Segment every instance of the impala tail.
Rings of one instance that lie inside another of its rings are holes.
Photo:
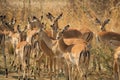
[[[90,52],[91,51],[87,50],[87,48],[83,50],[82,50],[79,57],[79,62],[80,70],[82,71],[82,75],[81,76],[85,79],[83,80],[87,80],[87,76],[88,72],[87,74],[89,65],[90,57]]]
[[[81,65],[81,63],[87,65],[89,64],[90,58],[90,51],[86,49],[85,49],[81,51],[79,58],[79,65]]]

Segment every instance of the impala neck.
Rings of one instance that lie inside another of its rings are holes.
[[[57,31],[52,30],[52,36],[55,40],[57,33]]]
[[[58,24],[58,20],[57,22],[53,24],[52,31],[52,37],[55,39],[57,35]]]
[[[40,38],[45,42],[47,46],[51,49],[53,46],[52,47],[53,42],[49,37],[44,31],[41,31],[40,34]]]
[[[68,45],[66,45],[63,39],[63,35],[58,41],[58,45],[61,51],[65,52],[66,48],[67,50]]]

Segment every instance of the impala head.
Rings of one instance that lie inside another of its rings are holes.
[[[45,31],[47,26],[46,25],[45,23],[42,23],[42,26],[44,27],[40,28],[40,32]]]
[[[58,25],[56,25],[55,23],[50,26],[54,32],[57,32],[59,28]]]
[[[108,23],[110,20],[111,19],[107,19],[103,22],[101,22],[97,17],[96,19],[96,23],[98,23],[101,27],[101,31],[106,31],[105,25],[108,24]]]
[[[37,17],[35,16],[33,16],[32,19],[33,21],[37,21]]]
[[[56,22],[62,17],[63,13],[59,14],[59,16],[53,21]]]
[[[42,22],[41,24],[41,20],[40,20],[35,16],[33,16],[31,21],[28,20],[28,28],[33,30],[34,29],[39,29],[43,27]]]
[[[4,26],[8,29],[7,30],[14,32],[14,27],[16,23],[16,19],[13,17],[9,22],[7,21],[3,21]]]
[[[17,20],[13,17],[11,20],[10,25],[15,25],[16,21]]]
[[[70,25],[66,25],[63,29],[59,31],[56,37],[56,39],[61,39],[59,38],[63,37],[63,33],[67,30],[69,30],[67,29],[71,26]]]
[[[40,21],[35,15],[34,17],[33,15],[31,23],[32,22],[39,22]]]
[[[14,27],[9,24],[10,23],[4,22],[6,23],[3,23],[5,27],[8,31],[10,31],[14,32]]]
[[[43,36],[42,34],[46,33],[45,32],[46,27],[41,27],[43,28],[40,28],[38,35],[39,37],[39,39],[40,41]]]
[[[27,19],[27,24],[28,22],[27,27],[28,29],[32,29],[31,24],[31,20],[29,16]]]
[[[18,25],[17,28],[17,30],[20,36],[20,41],[25,41],[27,36],[27,35],[26,31],[27,27],[26,25],[23,31],[20,30],[20,25]]]
[[[41,22],[43,19],[43,14],[40,18]]]
[[[63,13],[62,13],[52,22],[54,23],[50,26],[52,29],[52,37],[55,38],[56,38],[56,34],[58,33],[59,28],[58,24],[58,20],[62,17]]]
[[[0,17],[0,21],[3,21],[6,17],[6,15],[1,15]]]
[[[58,25],[58,20],[62,17],[63,13],[61,13],[54,21],[52,25],[51,26],[52,30],[55,31],[59,28]]]
[[[48,19],[50,19],[51,22],[54,21],[52,20],[56,18],[54,17],[49,11],[47,15],[46,15]]]

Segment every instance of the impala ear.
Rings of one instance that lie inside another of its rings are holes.
[[[14,18],[11,19],[11,24],[15,25],[14,24],[16,23],[16,19]]]
[[[65,28],[67,31],[69,29],[70,25],[66,25]]]
[[[44,27],[40,28],[40,31],[42,31],[46,30],[46,26],[43,26],[46,24],[42,23],[42,26]]]
[[[51,20],[49,21],[53,21],[54,17],[55,18],[49,11],[47,15],[46,13],[46,17],[49,19]]]
[[[17,29],[18,33],[21,33],[20,29],[20,25],[17,25]]]
[[[95,19],[96,23],[97,23],[101,25],[102,24],[100,20],[100,19],[97,18]]]
[[[41,21],[43,18],[43,14],[40,18]]]
[[[50,25],[51,29],[53,26],[54,25]]]
[[[63,33],[67,30],[69,29],[70,25],[67,25],[63,28],[62,33]]]
[[[21,32],[25,32],[27,30],[27,26],[25,26],[24,30]]]
[[[63,15],[63,13],[61,13],[60,16],[61,18]]]
[[[53,21],[56,22],[62,17],[63,13],[62,13]]]
[[[30,23],[30,17],[27,18],[28,23]]]
[[[109,24],[107,23],[111,20],[110,19],[106,19],[103,23],[101,27],[102,32],[103,31],[106,31],[105,26],[107,24]]]
[[[0,18],[2,22],[6,17],[6,15],[1,15]]]
[[[106,19],[103,23],[104,26],[109,23],[110,19]]]
[[[37,19],[36,16],[33,16],[32,20],[33,19]]]

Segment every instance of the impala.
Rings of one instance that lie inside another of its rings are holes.
[[[51,73],[53,70],[52,71],[52,66],[54,66],[54,71],[56,72],[56,54],[47,46],[49,45],[45,45],[47,44],[41,39],[43,38],[39,38],[38,42],[39,40],[39,45],[41,49],[41,50],[44,54],[50,58],[50,74],[52,80],[52,74]],[[55,37],[50,36],[52,35],[49,36],[48,31],[47,33],[45,29],[45,34],[47,34],[47,37],[51,39],[52,41],[52,39],[55,40]],[[38,61],[42,60],[41,59],[41,57],[40,57]],[[43,56],[42,55],[42,57],[43,57]],[[53,65],[53,63],[54,63],[54,64]],[[58,65],[58,67],[59,67],[59,66]]]
[[[19,42],[17,45],[15,50],[16,58],[15,60],[17,61],[16,64],[17,62],[18,74],[19,72],[19,71],[21,68],[22,66],[23,72],[23,79],[28,79],[29,75],[30,59],[31,47],[31,46],[28,42],[25,41]],[[19,76],[21,75],[17,75]],[[17,59],[18,60],[16,60],[16,59]]]
[[[12,31],[14,30],[8,27],[9,25],[11,27],[7,21],[6,23],[6,15],[1,15],[0,18],[0,20],[2,24],[0,27],[0,45],[4,59],[4,63],[5,73],[6,77],[8,77],[8,72],[6,60],[5,47],[5,37],[7,33],[6,34],[6,30],[11,30]],[[13,25],[15,24],[10,24]]]
[[[2,52],[1,53],[3,54],[4,60],[4,64],[5,74],[7,78],[8,76],[8,70],[6,60],[5,47],[5,34],[0,31],[0,47]]]
[[[31,38],[32,39],[35,38],[32,36],[38,33],[40,29],[44,27],[43,25],[39,20],[39,19],[34,16],[33,15],[33,20],[31,22],[29,18],[28,19],[27,34],[27,38],[28,36],[27,41],[27,42],[31,42]],[[34,43],[33,39],[31,44],[33,45]],[[33,38],[32,38],[32,37],[33,37]]]
[[[13,32],[11,31],[9,32],[9,36],[11,39],[12,45],[13,43],[13,47],[16,51],[16,45],[17,47],[18,43],[26,40],[26,35],[27,37],[25,30],[26,32],[27,27],[26,26],[22,32],[20,29],[20,25],[17,25],[17,32]],[[11,66],[13,66],[15,61],[13,60],[11,64]],[[16,55],[14,52],[14,57],[15,59]]]
[[[15,60],[17,65],[18,71],[18,73],[21,68],[23,69],[23,79],[28,79],[30,72],[29,74],[30,62],[30,57],[32,49],[32,43],[31,38],[33,38],[28,36],[32,34],[28,34],[25,32],[26,33],[22,32],[20,32],[25,34],[20,36],[22,37],[20,38],[25,38],[19,42],[16,46],[15,51],[16,56],[14,60],[14,62]],[[26,30],[26,26],[25,29],[23,30]],[[19,28],[18,30],[20,31]]]
[[[59,51],[57,51],[57,47],[56,42],[57,44],[56,40],[50,38],[45,31],[41,29],[39,33],[39,37],[43,42],[44,40],[44,42],[46,46],[47,48],[48,46],[48,50],[49,48],[52,52],[53,54],[54,52],[55,57],[57,62],[60,61],[61,57],[62,57]],[[60,67],[59,65],[58,67]],[[54,60],[54,57],[53,58]]]
[[[42,52],[47,56],[50,58],[50,61],[49,62],[50,62],[50,80],[52,80],[52,72],[53,70],[52,70],[52,66],[55,65],[54,58],[55,58],[55,55],[53,52],[50,48],[48,48],[48,46],[45,44],[45,42],[42,40],[39,39],[39,42],[40,44],[39,45],[40,45],[40,48],[41,48]],[[39,58],[40,59],[40,58]],[[39,61],[40,61],[40,60]],[[54,64],[53,64],[54,63]],[[55,68],[55,67],[54,68]]]
[[[59,41],[58,42],[56,40],[53,40],[48,37],[48,35],[41,29],[39,33],[39,37],[40,37],[40,39],[42,39],[45,43],[47,45],[48,48],[52,50],[56,57],[59,57],[57,59],[60,59],[61,60],[63,56],[63,51],[59,48],[58,43]],[[83,47],[82,48],[80,48],[80,46],[83,46],[78,43],[79,44],[79,48],[82,49]],[[65,50],[64,48],[66,48],[66,46],[63,46],[63,49]],[[85,53],[89,55],[89,52]],[[72,49],[72,45],[69,46],[70,47],[71,46]],[[63,44],[62,42],[61,44]],[[81,52],[83,51],[81,50]],[[82,56],[83,54],[81,54]],[[84,58],[86,58],[86,56]],[[77,47],[77,44],[76,44]],[[64,52],[64,53],[66,53]],[[80,55],[80,53],[79,54]],[[67,26],[68,27],[68,26]],[[85,47],[84,47],[85,48]],[[62,51],[62,52],[61,51]],[[86,52],[86,51],[85,51]],[[77,56],[78,57],[78,56]],[[63,60],[62,61],[63,61]],[[87,61],[86,62],[87,62]]]
[[[51,20],[52,21],[53,21],[53,23],[50,27],[52,28],[52,32],[50,33],[52,33],[51,37],[54,39],[55,39],[59,28],[58,26],[58,22],[61,17],[62,17],[63,13],[62,13],[55,18],[51,13],[49,13],[45,16],[47,16],[47,18]],[[53,19],[54,19],[55,20],[53,20]]]
[[[34,25],[34,21],[33,21],[29,24],[30,26],[31,24],[31,27],[28,26],[28,30],[29,29],[27,33],[28,36],[27,41],[28,42],[32,41],[31,45],[32,44],[33,47],[36,43],[35,38],[34,38],[36,35],[37,33],[38,35],[39,29],[44,28],[43,22],[42,24],[40,21],[38,23],[42,25],[36,25],[39,26],[39,27],[35,29],[33,25],[32,27],[33,23]],[[53,52],[49,49],[43,41],[39,39],[38,41],[37,41],[39,45],[37,46],[41,48],[39,49],[46,55],[50,58],[50,76],[53,76],[51,75],[52,69],[53,62],[52,64],[54,57]],[[37,63],[38,62],[41,60],[41,56],[38,61],[37,59]],[[37,47],[33,49],[35,51]],[[31,28],[33,27],[33,29]],[[36,17],[36,19],[37,19],[37,18]],[[36,40],[37,40],[37,39],[36,38]],[[52,78],[51,77],[51,79],[52,79]]]
[[[67,26],[60,32],[59,32],[57,36],[58,40],[58,46],[61,52],[62,52],[65,59],[67,63],[69,72],[69,79],[73,78],[72,77],[70,78],[71,75],[70,74],[71,70],[70,72],[70,67],[72,67],[75,69],[77,69],[79,73],[80,69],[82,74],[83,73],[82,75],[84,79],[82,80],[86,80],[87,78],[87,72],[89,64],[90,58],[90,53],[88,48],[87,50],[87,45],[83,43],[79,44],[81,43],[68,45],[64,42],[63,38],[64,40],[63,36],[64,32],[66,29],[65,28],[69,26]],[[75,66],[75,68],[73,67],[74,66]]]
[[[120,42],[120,34],[115,32],[107,31],[105,27],[105,26],[110,20],[111,19],[106,19],[103,23],[98,19],[96,18],[97,23],[99,23],[101,27],[101,32],[98,32],[97,37],[99,41],[110,46],[112,47],[112,46],[116,46],[114,47],[118,47]],[[117,43],[118,43],[118,44],[117,45]],[[111,46],[111,43],[112,45]]]
[[[115,32],[109,31],[106,30],[105,26],[109,23],[110,19],[106,19],[106,20],[102,22],[97,18],[96,17],[97,24],[98,22],[101,27],[101,31],[97,33],[97,41],[98,41],[104,45],[108,45],[106,46],[109,47],[113,49],[114,49],[120,46],[120,34]],[[101,66],[99,66],[100,71],[101,70]],[[100,64],[99,63],[99,65],[100,65]]]

